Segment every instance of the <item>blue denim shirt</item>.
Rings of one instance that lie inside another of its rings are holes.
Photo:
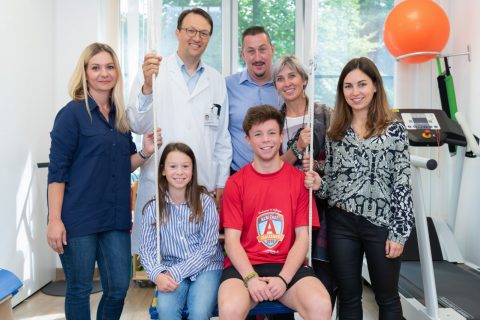
[[[48,183],[56,182],[65,183],[65,189],[61,217],[69,237],[81,236],[109,230],[128,230],[131,226],[130,195],[130,178],[131,166],[130,157],[137,151],[130,132],[122,133],[115,129],[115,108],[112,106],[107,123],[94,100],[89,98],[91,118],[87,112],[85,101],[71,101],[58,112],[51,133],[51,143],[48,173]]]
[[[273,81],[269,81],[262,85],[255,83],[245,69],[244,71],[236,73],[226,78],[226,82],[229,104],[229,131],[231,136],[233,151],[233,155],[231,168],[237,171],[247,164],[253,161],[253,151],[246,141],[242,125],[247,112],[250,107],[261,105],[270,105],[278,109],[283,104],[283,100],[278,94],[274,86]]]

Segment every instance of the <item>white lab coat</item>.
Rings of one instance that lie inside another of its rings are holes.
[[[190,94],[176,59],[176,53],[162,59],[156,80],[153,100],[156,108],[157,126],[162,129],[163,144],[159,151],[158,160],[165,146],[171,142],[183,142],[190,146],[194,152],[196,159],[199,184],[204,185],[209,191],[213,191],[217,188],[223,188],[229,176],[232,153],[231,139],[228,129],[228,102],[225,82],[223,77],[214,69],[206,65],[191,95]],[[138,194],[132,233],[132,252],[137,254],[141,231],[141,212],[146,202],[155,195],[154,182],[154,157],[152,156],[141,168]],[[151,105],[143,112],[139,110],[139,96],[144,80],[143,72],[140,72],[133,86],[127,106],[127,115],[131,130],[136,133],[141,134],[151,131],[153,127],[153,112]],[[221,105],[220,111],[214,104]]]

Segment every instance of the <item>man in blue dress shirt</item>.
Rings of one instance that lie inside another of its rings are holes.
[[[273,84],[271,70],[274,53],[274,47],[271,42],[268,32],[261,26],[253,26],[246,29],[242,35],[242,42],[241,55],[245,62],[247,68],[226,78],[226,82],[229,104],[229,131],[231,136],[233,151],[233,157],[231,167],[231,174],[239,170],[239,169],[253,160],[253,152],[246,142],[242,124],[248,109],[251,107],[259,105],[270,105],[279,109],[283,102]]]

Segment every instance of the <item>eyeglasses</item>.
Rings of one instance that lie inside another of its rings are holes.
[[[193,28],[182,27],[181,30],[184,30],[189,37],[195,37],[199,32],[200,38],[204,39],[208,39],[210,36],[210,32],[205,30],[197,30]]]

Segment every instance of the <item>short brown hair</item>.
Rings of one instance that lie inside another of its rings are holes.
[[[280,111],[273,107],[268,105],[260,105],[253,107],[249,108],[243,122],[242,126],[245,133],[248,137],[250,129],[257,124],[263,123],[269,120],[275,120],[279,126],[280,134],[283,130],[284,122],[283,116]]]
[[[263,26],[251,26],[244,30],[242,34],[242,50],[244,46],[244,40],[246,36],[254,36],[258,34],[262,34],[262,33],[266,35],[271,46],[271,39],[269,34]]]
[[[211,36],[213,33],[213,21],[210,15],[204,10],[200,8],[191,8],[193,9],[189,9],[182,11],[177,20],[177,28],[179,31],[181,30],[183,21],[186,16],[191,13],[196,14],[201,16],[207,20],[211,27],[210,34]]]

